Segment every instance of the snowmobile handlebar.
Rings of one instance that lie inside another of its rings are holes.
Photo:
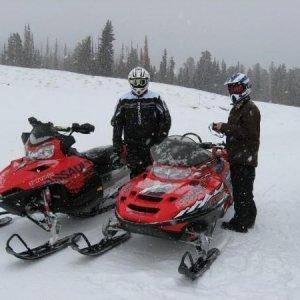
[[[95,128],[94,126],[88,123],[81,124],[81,125],[77,123],[73,123],[71,127],[55,126],[54,126],[52,122],[50,122],[44,123],[38,120],[34,117],[31,117],[27,119],[31,126],[44,125],[42,124],[47,125],[52,126],[54,130],[64,132],[71,132],[71,133],[75,132],[85,134],[89,134],[92,132],[94,132]]]

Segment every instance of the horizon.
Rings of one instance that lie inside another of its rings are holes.
[[[0,0],[2,8],[0,15],[0,25],[2,29],[0,36],[0,44],[5,43],[10,33],[17,32],[22,36],[25,24],[30,24],[38,49],[41,43],[46,44],[47,35],[53,47],[56,37],[62,50],[65,42],[71,49],[86,36],[91,35],[95,41],[104,26],[107,19],[111,19],[113,25],[116,40],[114,44],[116,55],[120,51],[122,43],[129,47],[131,43],[142,46],[146,34],[149,41],[150,56],[155,65],[159,64],[164,48],[168,50],[169,57],[174,56],[177,70],[187,58],[191,56],[197,60],[200,56],[202,51],[207,50],[219,61],[223,59],[229,65],[234,65],[239,62],[248,68],[259,62],[263,68],[268,68],[272,61],[277,65],[283,63],[289,68],[300,67],[299,55],[300,49],[300,37],[294,29],[300,22],[300,15],[295,7],[300,7],[300,3],[295,0],[288,0],[283,3],[279,0],[254,0],[250,3],[244,0],[239,7],[234,0],[226,0],[226,4],[220,0],[213,1],[205,0],[189,0],[184,3],[178,1],[167,0],[161,3],[157,0],[153,0],[151,4],[144,0],[135,0],[127,1],[111,0],[110,2],[104,1],[87,0],[83,2],[79,0],[44,0],[42,6],[38,0],[12,0],[8,3],[4,0]],[[136,15],[131,14],[133,6],[136,10]]]

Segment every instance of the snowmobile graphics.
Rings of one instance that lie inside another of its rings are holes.
[[[208,249],[217,220],[223,216],[232,203],[232,189],[230,181],[230,170],[226,151],[223,146],[210,143],[203,143],[200,137],[191,133],[181,136],[170,136],[161,143],[152,147],[151,152],[154,163],[145,172],[134,178],[121,189],[118,195],[115,213],[117,220],[114,224],[109,223],[103,230],[104,238],[97,244],[91,245],[86,236],[81,233],[75,234],[71,242],[72,248],[84,255],[100,255],[128,239],[131,233],[143,234],[186,242],[194,245],[197,252],[197,258],[195,262],[190,252],[184,253],[178,271],[193,280],[205,272],[221,252],[216,248]],[[85,241],[87,246],[83,248],[78,239]],[[191,137],[197,137],[197,142]]]
[[[55,126],[51,123],[44,123],[32,117],[28,119],[32,127],[31,133],[22,133],[22,140],[24,144],[26,155],[19,159],[12,161],[0,174],[0,207],[6,211],[1,214],[11,214],[26,217],[45,230],[51,233],[50,242],[35,249],[30,249],[19,235],[14,235],[8,240],[6,250],[11,254],[23,259],[36,259],[54,252],[67,245],[68,239],[59,240],[57,235],[60,226],[57,221],[57,213],[67,214],[72,216],[85,217],[93,216],[113,207],[115,203],[114,198],[120,187],[130,179],[130,173],[126,166],[114,164],[114,159],[112,146],[101,147],[78,153],[72,146],[75,142],[72,132],[88,134],[94,131],[94,126],[86,123],[81,125],[75,123],[70,127],[66,128]],[[16,253],[12,248],[10,243],[12,239],[17,239],[24,245],[27,250],[21,253]],[[7,217],[2,219],[4,224],[10,221]],[[66,131],[69,135],[58,133]]]

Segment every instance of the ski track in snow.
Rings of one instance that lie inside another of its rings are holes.
[[[47,234],[28,220],[15,217],[13,224],[0,229],[0,299],[142,299],[279,299],[300,299],[300,220],[299,216],[300,204],[298,193],[300,109],[264,103],[257,103],[262,115],[261,146],[255,186],[255,198],[258,209],[258,216],[254,229],[247,234],[239,234],[216,229],[214,244],[221,247],[221,254],[209,270],[197,281],[191,282],[183,278],[177,271],[181,256],[188,248],[185,244],[144,236],[134,235],[129,241],[100,257],[93,258],[83,257],[69,248],[47,258],[34,262],[23,262],[5,253],[5,242],[12,233],[19,233],[32,245],[37,245],[47,240]],[[0,164],[1,170],[13,159],[23,155],[23,146],[20,138],[21,132],[31,129],[26,120],[30,115],[60,125],[69,125],[73,122],[90,122],[96,126],[95,134],[88,135],[76,135],[78,151],[111,143],[112,130],[110,122],[118,97],[129,89],[127,80],[88,76],[59,71],[26,69],[0,66],[0,92],[1,112],[0,127],[1,153]],[[154,83],[149,87],[160,93],[169,106],[172,117],[171,133],[181,134],[192,131],[198,133],[205,141],[219,141],[208,132],[208,124],[214,121],[226,121],[230,107],[228,97],[186,88]],[[100,238],[101,227],[113,213],[109,212],[89,219],[76,219],[61,215],[62,235],[74,232],[82,231],[95,242]],[[231,218],[232,209],[225,218]]]

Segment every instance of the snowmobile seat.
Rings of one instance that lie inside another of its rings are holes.
[[[113,153],[113,146],[109,145],[110,146],[105,146],[93,148],[87,151],[83,152],[80,153],[80,155],[86,158],[91,161],[95,164],[99,166],[110,165],[111,163],[111,157]]]

